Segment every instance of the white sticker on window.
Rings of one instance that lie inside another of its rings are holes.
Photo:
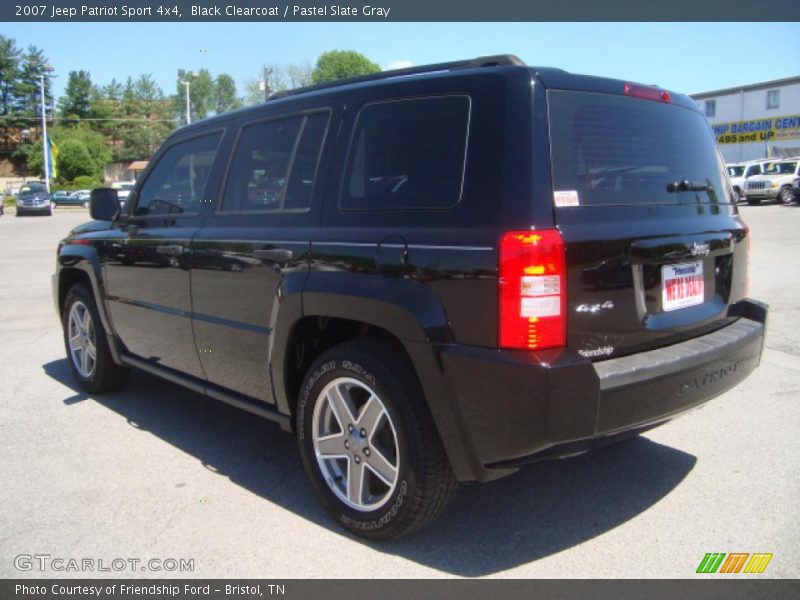
[[[554,191],[554,203],[556,207],[566,207],[579,206],[579,198],[577,190],[567,190],[565,191]]]

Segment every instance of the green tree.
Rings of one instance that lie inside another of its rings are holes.
[[[47,60],[42,50],[31,44],[22,56],[17,79],[14,86],[15,108],[20,114],[26,117],[41,116],[40,78],[44,74],[45,100],[46,105],[52,106],[53,97],[51,90],[51,81],[46,72]]]
[[[96,167],[93,163],[91,155],[85,145],[79,139],[69,139],[60,144],[57,162],[58,172],[59,178],[70,181],[74,180],[78,176],[91,176],[96,175]]]
[[[90,117],[92,112],[92,96],[95,91],[88,71],[81,70],[79,71],[70,71],[68,75],[68,81],[65,90],[65,96],[60,99],[59,104],[62,116],[69,118],[84,119]]]
[[[142,75],[135,81],[129,77],[122,91],[120,106],[120,118],[125,120],[120,122],[119,137],[124,143],[117,153],[118,160],[135,160],[149,157],[166,137],[175,125],[173,118],[173,102],[164,98],[163,92],[150,75]]]
[[[322,54],[318,59],[311,76],[313,84],[319,84],[343,79],[353,76],[370,74],[380,72],[380,67],[358,52],[333,50]]]
[[[307,62],[289,64],[286,68],[286,77],[288,81],[288,88],[291,89],[312,85],[313,81],[313,70],[311,65]]]
[[[11,122],[11,118],[14,111],[14,93],[19,71],[21,51],[17,48],[15,40],[0,35],[0,110],[3,144],[5,149],[9,149],[9,138],[12,127],[17,127],[18,123]]]
[[[215,109],[215,90],[214,81],[207,69],[201,69],[191,79],[190,94],[190,98],[193,120],[206,118]]]
[[[65,128],[56,128],[50,135],[58,147],[57,164],[57,176],[59,181],[70,181],[78,175],[87,175],[96,180],[102,180],[104,167],[112,160],[112,154],[106,139],[99,133],[94,131],[84,122],[73,127]],[[43,156],[41,140],[36,142],[21,145],[16,152],[17,158],[23,161],[27,166],[26,170],[29,175],[43,176]]]
[[[217,76],[215,83],[216,101],[215,112],[219,114],[241,107],[241,102],[237,96],[236,91],[236,85],[234,79],[228,74],[222,73]]]
[[[106,86],[102,90],[102,94],[105,99],[113,101],[121,101],[124,88],[121,83],[114,78],[113,78],[111,82]]]

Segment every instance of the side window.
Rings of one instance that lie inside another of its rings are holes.
[[[135,214],[139,216],[192,213],[200,211],[207,183],[222,133],[213,133],[178,143],[170,147],[161,158],[140,191]]]
[[[769,90],[767,93],[767,109],[775,109],[779,108],[780,102],[780,90]]]
[[[706,117],[715,117],[716,109],[716,100],[705,100],[705,113]]]
[[[278,119],[246,126],[242,130],[233,158],[223,197],[222,212],[306,210],[310,207],[314,180],[325,131],[329,117],[328,113],[315,113],[309,115]]]
[[[451,208],[459,203],[462,191],[470,113],[470,99],[466,96],[448,96],[383,102],[365,106],[359,114],[347,164],[340,204],[342,209],[363,210],[433,208]]]

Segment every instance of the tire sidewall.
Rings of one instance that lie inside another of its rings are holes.
[[[417,452],[405,411],[398,409],[402,405],[404,392],[391,375],[378,365],[371,365],[369,360],[345,360],[330,353],[318,360],[309,370],[300,393],[297,415],[297,437],[302,459],[313,488],[327,510],[339,524],[359,536],[376,539],[392,537],[395,531],[402,530],[405,517],[412,508],[411,503],[416,486],[414,467]],[[399,446],[400,472],[396,487],[389,500],[378,509],[366,512],[356,510],[343,503],[328,486],[317,462],[313,445],[312,420],[315,407],[323,388],[333,380],[342,376],[356,379],[370,386],[380,397],[394,425]]]

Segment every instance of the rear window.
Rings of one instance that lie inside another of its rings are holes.
[[[328,111],[277,119],[244,126],[234,155],[223,198],[222,212],[261,212],[306,211],[311,205],[313,187],[320,153],[329,117]]]
[[[448,96],[389,101],[365,106],[359,115],[347,165],[340,206],[345,209],[368,210],[401,209],[449,208],[459,204],[462,191],[470,111],[470,99],[466,96]]]
[[[704,117],[699,113],[666,103],[606,94],[565,91],[548,91],[553,180],[555,196],[569,198],[571,205],[660,204],[664,203],[729,202],[720,160],[713,135]],[[674,185],[685,181],[692,183],[687,187]]]

